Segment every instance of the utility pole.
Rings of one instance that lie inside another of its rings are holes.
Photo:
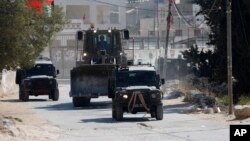
[[[168,15],[166,20],[167,20],[166,35],[165,51],[165,55],[163,69],[163,76],[166,80],[167,76],[167,70],[166,72],[167,67],[168,51],[169,34],[170,32],[171,20],[172,16],[171,9],[173,1],[174,0],[169,0],[168,11]]]
[[[161,48],[159,47],[160,45],[159,40],[160,42],[159,38],[160,34],[159,36],[159,0],[157,0],[157,13],[156,11],[157,15],[157,27],[156,25],[157,31],[157,49]]]
[[[228,93],[229,103],[229,107],[228,111],[229,115],[233,114],[233,95],[232,78],[232,41],[231,24],[231,12],[232,14],[231,5],[231,1],[229,0],[227,0],[227,63],[228,79]]]

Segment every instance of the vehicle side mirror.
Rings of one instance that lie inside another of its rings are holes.
[[[61,71],[57,70],[57,75],[61,73],[59,72]]]
[[[164,85],[165,83],[165,79],[161,79],[161,84]]]
[[[129,40],[130,36],[129,38],[129,31],[128,30],[124,30],[124,39]]]
[[[77,31],[77,40],[83,40],[83,32],[81,31]]]

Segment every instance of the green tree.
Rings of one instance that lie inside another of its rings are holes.
[[[55,33],[60,31],[63,27],[65,20],[64,15],[61,8],[55,6],[51,17],[39,15],[36,11],[30,10],[26,5],[26,0],[17,0],[12,3],[7,0],[2,0],[0,3],[0,61],[1,59],[0,66],[0,70],[4,68],[15,68],[18,66],[25,68],[32,66],[34,62],[39,55],[43,50],[52,40]]]
[[[250,66],[250,46],[249,42],[250,34],[250,26],[246,26],[250,24],[249,15],[250,17],[250,11],[248,8],[250,4],[249,0],[232,0],[232,39],[233,61],[233,76],[238,80],[238,84],[237,93],[246,93],[250,92],[250,84],[248,80],[248,76],[250,76],[250,71],[247,66]],[[198,13],[204,15],[206,19],[207,23],[211,29],[210,40],[209,44],[215,45],[215,50],[213,59],[214,59],[215,64],[214,68],[215,72],[214,72],[216,80],[221,82],[227,80],[227,47],[226,16],[226,0],[195,0],[193,1],[201,6],[201,11]]]

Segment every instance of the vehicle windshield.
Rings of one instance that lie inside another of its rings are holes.
[[[121,87],[136,86],[156,86],[157,82],[156,77],[156,73],[153,71],[128,71],[124,72],[118,72],[116,76],[116,81],[117,87]]]
[[[111,36],[107,34],[98,34],[95,39],[95,45],[98,50],[104,50],[108,51],[111,50]]]
[[[27,76],[31,76],[44,75],[51,76],[55,76],[55,67],[51,64],[36,64],[34,67],[28,70],[27,71]]]

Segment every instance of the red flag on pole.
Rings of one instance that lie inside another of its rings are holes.
[[[169,0],[169,4],[170,2],[171,4],[175,2],[175,0]]]
[[[84,21],[86,19],[86,15],[84,14],[82,18]]]

